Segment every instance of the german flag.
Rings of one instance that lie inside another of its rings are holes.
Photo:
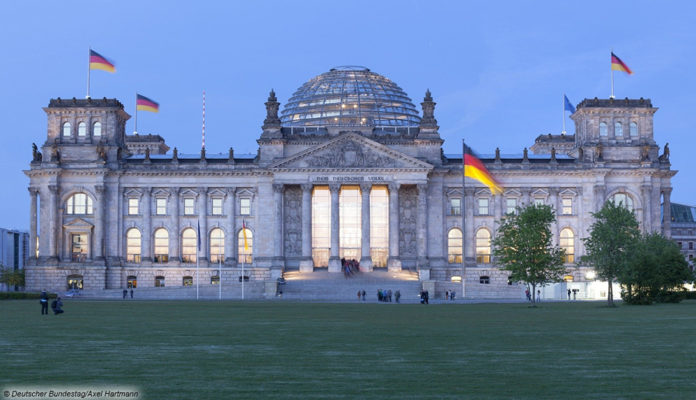
[[[611,69],[613,70],[622,71],[627,73],[630,75],[633,73],[631,69],[618,57],[612,52],[611,53]]]
[[[482,183],[488,187],[494,195],[502,192],[502,188],[500,185],[485,167],[481,161],[468,146],[464,145],[463,163],[464,173],[464,177],[468,177],[476,180]]]
[[[136,110],[148,111],[157,113],[159,109],[159,104],[156,102],[146,97],[136,93]]]
[[[89,69],[95,69],[102,70],[113,73],[115,72],[115,64],[95,51],[90,49]]]

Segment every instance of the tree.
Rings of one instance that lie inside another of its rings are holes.
[[[613,202],[607,201],[599,212],[591,214],[596,219],[591,227],[590,237],[582,239],[585,245],[586,255],[582,257],[582,261],[590,264],[594,267],[598,277],[608,282],[608,293],[607,297],[609,306],[614,306],[612,284],[626,266],[630,256],[630,250],[640,238],[639,226],[634,214],[621,203],[617,205]]]
[[[676,244],[659,233],[652,233],[644,236],[632,247],[630,258],[624,269],[620,272],[619,279],[624,286],[622,297],[626,302],[634,304],[651,304],[655,302],[667,302],[672,301],[677,302],[682,299],[683,284],[694,280],[693,274]]]
[[[5,267],[0,267],[0,283],[8,285],[8,289],[14,286],[18,286],[23,287],[25,284],[25,277],[24,270],[14,270],[13,268]]]
[[[504,217],[493,241],[494,254],[498,262],[502,264],[504,270],[510,271],[510,280],[524,282],[527,286],[531,286],[532,301],[536,304],[536,286],[559,281],[567,269],[563,266],[565,251],[557,246],[553,246],[550,224],[555,221],[555,216],[550,205],[531,205],[524,208],[518,208],[516,214],[509,214]]]

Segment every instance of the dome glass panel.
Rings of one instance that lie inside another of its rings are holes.
[[[390,80],[363,67],[346,66],[334,68],[329,71],[313,78],[300,87],[287,102],[281,114],[281,124],[286,127],[303,126],[419,126],[420,117],[412,101],[400,87]]]

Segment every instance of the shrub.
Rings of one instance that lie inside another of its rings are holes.
[[[42,293],[32,292],[0,292],[0,300],[9,300],[30,299],[40,299]],[[58,294],[52,293],[48,293],[48,298],[56,298]]]

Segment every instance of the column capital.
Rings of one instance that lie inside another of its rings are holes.
[[[662,193],[666,196],[667,196],[671,195],[672,189],[671,187],[665,187],[661,188]]]
[[[97,193],[102,194],[105,190],[105,186],[103,185],[95,185],[94,188]]]
[[[224,190],[228,193],[227,194],[234,196],[236,193],[237,188],[235,187],[228,187]]]
[[[427,194],[428,185],[426,183],[416,184],[418,190],[418,194],[420,195],[424,195]]]
[[[370,183],[361,183],[360,186],[362,193],[367,193],[369,194],[373,185]]]
[[[171,193],[175,195],[179,195],[180,191],[181,191],[181,187],[170,187],[170,189]]]
[[[35,196],[39,194],[39,189],[35,187],[29,187],[27,188],[30,194],[30,195]]]
[[[476,189],[471,187],[465,187],[464,190],[464,195],[468,197],[473,197],[475,193]]]
[[[388,188],[391,194],[392,191],[398,191],[401,185],[401,183],[397,182],[392,182],[388,183]]]
[[[312,183],[304,183],[300,185],[303,192],[311,192],[314,186]]]
[[[51,193],[56,194],[58,193],[59,186],[57,185],[48,185],[48,189],[49,189]]]
[[[197,188],[198,194],[207,194],[209,188],[204,186],[202,186]]]
[[[283,184],[275,183],[271,186],[273,186],[273,191],[276,193],[283,193],[285,189],[285,185]]]
[[[329,189],[331,193],[337,193],[340,191],[341,185],[342,184],[336,183],[331,183],[333,184],[329,184]]]

